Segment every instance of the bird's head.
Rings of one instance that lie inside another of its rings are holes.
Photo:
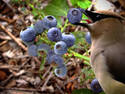
[[[90,11],[78,8],[80,9],[77,9],[81,11],[79,12],[74,12],[76,16],[77,13],[81,13],[80,12],[85,14],[91,21],[91,23],[87,24],[89,23],[82,23],[79,21],[78,23],[78,20],[76,20],[71,24],[78,25],[79,25],[87,28],[91,34],[91,36],[93,39],[97,39],[101,37],[102,39],[102,36],[107,38],[106,40],[110,38],[113,38],[114,36],[115,40],[117,36],[118,37],[118,35],[120,36],[119,37],[122,36],[118,34],[120,34],[121,34],[123,33],[119,31],[123,31],[124,26],[123,25],[123,21],[125,21],[125,18],[124,18],[118,14],[113,12],[107,11],[99,11],[93,12],[95,11]],[[75,17],[70,20],[69,21],[69,22],[73,20]]]

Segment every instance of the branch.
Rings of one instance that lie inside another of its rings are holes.
[[[18,45],[26,51],[27,51],[27,48],[18,40],[17,39],[12,33],[7,30],[6,30],[4,26],[0,25],[0,28],[10,36]]]

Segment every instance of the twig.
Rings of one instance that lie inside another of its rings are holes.
[[[43,74],[42,78],[43,80],[50,71],[52,67],[52,65],[50,65],[49,69]],[[41,82],[38,87],[39,89],[42,84]]]
[[[8,82],[13,76],[17,76],[21,75],[26,71],[20,71],[22,72],[18,73],[18,75],[11,74],[8,78],[0,83],[1,86],[5,86]],[[28,60],[29,62],[29,59],[21,65],[18,69],[20,70],[27,62]],[[8,68],[10,69],[14,67],[10,66]],[[7,67],[6,66],[6,68],[7,68]]]
[[[9,24],[15,22],[15,20],[12,20],[4,17],[0,17],[0,21],[1,20],[8,22]]]
[[[70,80],[64,83],[64,85],[68,84],[69,83],[73,82],[73,81],[78,79],[78,77],[77,77],[72,80]]]
[[[18,59],[30,57],[29,55],[20,55],[22,56],[12,57],[14,59]]]
[[[2,0],[11,10],[15,13],[16,10],[5,0]]]
[[[72,7],[71,1],[69,0],[67,0],[67,2],[70,8],[71,7]]]
[[[41,91],[44,91],[46,86],[48,82],[52,76],[53,72],[51,70],[51,72],[43,85],[41,89]]]
[[[21,91],[34,92],[43,92],[40,90],[36,89],[24,88],[10,88],[4,87],[0,87],[1,90],[12,90]]]
[[[6,40],[2,42],[1,41],[0,46],[1,46],[7,43],[9,41]]]
[[[36,62],[40,65],[41,63],[38,59],[37,57],[33,57]]]
[[[28,59],[17,69],[21,70],[21,68],[23,68],[27,63],[30,59]]]
[[[5,40],[12,40],[12,38],[8,36],[4,36],[0,35],[0,39]],[[17,38],[18,41],[21,41],[21,39]]]
[[[19,67],[12,65],[2,65],[1,63],[0,68],[1,69],[8,69],[19,68]]]
[[[27,49],[21,42],[17,40],[15,36],[10,32],[7,30],[6,30],[4,26],[0,25],[0,28],[10,36],[18,45],[26,51],[27,51]]]
[[[48,70],[43,74],[42,78],[44,79],[46,76],[50,71],[52,67],[51,65]]]
[[[55,84],[56,86],[59,90],[61,94],[65,94],[64,93],[61,88],[60,88],[58,84]]]
[[[8,82],[14,75],[12,73],[7,79],[1,82],[0,83],[1,86],[5,86]]]

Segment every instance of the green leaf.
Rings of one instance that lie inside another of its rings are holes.
[[[81,1],[79,0],[77,3],[77,4],[80,8],[87,9],[91,4],[92,3],[88,0]]]
[[[62,23],[61,18],[61,16],[66,16],[69,9],[68,5],[66,0],[51,0],[51,2],[49,2],[49,3],[43,10],[43,11],[45,14],[46,15],[53,15],[55,18],[56,16],[56,18],[58,22],[58,26],[60,27]]]
[[[84,13],[82,17],[84,19],[88,19],[88,18]]]
[[[67,0],[52,0],[48,5],[48,6],[43,9],[45,10],[43,10],[45,14],[49,15],[58,16],[66,16],[68,11],[68,5],[66,1]]]
[[[77,5],[77,1],[79,0],[70,0],[70,2],[71,2],[73,6]]]
[[[88,67],[84,67],[83,69],[82,67],[82,73],[86,74],[85,75],[84,81],[85,79],[85,81],[90,79],[94,79],[95,77],[95,75],[92,69],[93,68]]]
[[[40,66],[40,70],[43,70],[44,68],[45,61],[45,57],[44,57],[41,62]]]
[[[70,2],[71,2],[73,6],[82,8],[86,9],[91,5],[91,1],[89,0],[70,0]]]
[[[84,61],[84,64],[89,65],[91,64],[87,61]]]
[[[75,55],[73,56],[75,56],[82,59],[89,61],[90,61],[90,58],[86,56],[84,56],[71,50],[69,51]],[[90,65],[90,64],[89,63],[89,65]]]
[[[42,61],[41,59],[40,70],[41,72],[44,68],[44,65],[46,61],[46,51],[42,50],[40,50],[44,52],[44,54],[40,55],[39,51],[38,53],[40,57],[41,55]]]

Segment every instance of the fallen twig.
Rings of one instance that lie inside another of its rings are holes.
[[[65,85],[74,81],[75,80],[76,80],[80,77],[76,77],[72,80],[69,80],[63,84]]]
[[[37,89],[25,88],[10,88],[4,87],[0,87],[1,90],[12,90],[21,91],[34,92],[43,92],[41,90]]]
[[[5,40],[12,40],[12,38],[8,36],[6,36],[0,35],[0,39]],[[16,39],[19,41],[21,41],[21,39],[19,38]]]
[[[71,6],[72,8],[72,4],[70,0],[67,0],[67,2],[70,8]]]
[[[19,41],[17,39],[12,33],[7,30],[6,30],[4,26],[0,25],[0,28],[10,36],[18,45],[26,51],[27,51],[27,48]]]
[[[46,76],[50,71],[52,67],[51,65],[48,70],[43,74],[42,78],[44,79]]]
[[[56,86],[59,90],[61,94],[65,94],[64,93],[61,88],[60,88],[58,84],[55,84]]]
[[[51,71],[48,77],[43,85],[41,89],[41,91],[44,91],[46,86],[48,82],[52,76],[53,72]]]
[[[10,24],[16,21],[14,20],[12,20],[4,17],[0,17],[0,21],[1,20],[8,22]]]
[[[2,0],[11,10],[15,13],[16,10],[5,0]]]
[[[9,41],[6,40],[2,42],[1,41],[0,46],[1,46],[7,43]]]
[[[1,82],[0,83],[1,86],[5,86],[11,78],[13,78],[14,75],[12,73],[7,79]]]
[[[33,57],[36,62],[40,65],[41,63],[38,59],[37,57]]]

